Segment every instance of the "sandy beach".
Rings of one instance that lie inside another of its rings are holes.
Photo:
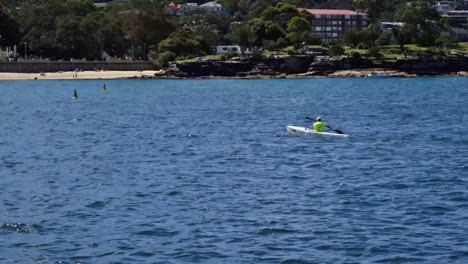
[[[419,75],[390,70],[375,69],[371,70],[342,70],[327,74],[317,74],[313,72],[309,72],[300,74],[260,75],[234,76],[204,76],[180,77],[169,75],[165,75],[163,71],[92,71],[70,72],[40,73],[26,73],[0,72],[0,81],[13,80],[88,80],[111,79],[150,79],[154,78],[171,79],[197,78],[208,79],[226,78],[235,79],[260,79],[283,78],[288,78],[292,79],[301,78],[355,78],[372,77],[372,75],[391,77],[416,77]],[[463,71],[451,74],[442,74],[439,76],[468,76],[468,72]]]
[[[155,74],[160,74],[160,71],[81,71],[77,72],[69,71],[70,72],[38,73],[16,73],[0,72],[0,80],[70,80],[77,79],[81,80],[92,79],[116,79],[139,78],[150,78],[155,76]]]

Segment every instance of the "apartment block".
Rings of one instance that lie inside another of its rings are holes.
[[[311,31],[316,35],[321,38],[323,42],[327,43],[334,42],[342,38],[343,34],[350,31],[361,31],[367,29],[367,21],[366,23],[367,14],[350,10],[321,9],[301,9],[298,11],[305,11],[312,14],[313,18],[311,22]]]

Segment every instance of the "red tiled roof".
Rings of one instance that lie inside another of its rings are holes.
[[[311,13],[309,14],[318,15],[357,15],[355,14],[362,15],[367,15],[366,13],[358,12],[350,10],[346,10],[330,9],[308,9],[298,8],[299,11],[305,11]]]
[[[172,3],[169,3],[167,7],[171,9],[179,9],[183,6],[181,4],[177,4],[177,6],[175,3],[171,2]]]

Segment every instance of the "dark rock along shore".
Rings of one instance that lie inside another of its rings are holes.
[[[386,60],[372,60],[346,56],[340,57],[318,56],[274,56],[264,59],[252,59],[240,61],[211,61],[189,62],[174,62],[170,64],[164,75],[175,77],[244,77],[272,77],[270,78],[289,76],[321,76],[344,77],[362,77],[363,73],[374,72],[384,73],[389,76],[415,76],[451,75],[456,74],[465,75],[468,70],[468,56],[464,54],[440,60],[430,58]],[[347,74],[343,76],[335,74],[340,71],[356,71],[356,74]],[[375,69],[381,69],[376,72]]]

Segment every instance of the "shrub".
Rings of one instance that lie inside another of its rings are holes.
[[[381,57],[380,51],[379,47],[375,46],[371,46],[373,47],[369,48],[368,53],[369,55],[374,57],[376,58]]]
[[[360,53],[355,51],[350,54],[353,59],[361,59],[362,57]]]
[[[332,56],[338,56],[343,55],[345,51],[343,47],[340,45],[336,44],[336,45],[331,46],[328,50],[329,55]]]
[[[263,40],[263,41],[262,45],[265,50],[274,50],[276,47],[276,42],[273,40]]]
[[[295,51],[294,47],[290,46],[286,48],[285,47],[284,52],[285,52],[289,55],[296,55],[296,49]]]
[[[360,49],[365,50],[369,48],[367,44],[362,42],[361,42],[357,45],[357,49]]]
[[[357,33],[353,31],[350,31],[345,33],[342,38],[344,43],[349,46],[353,47],[357,46],[360,40],[360,39]]]
[[[234,57],[238,56],[240,55],[235,52],[227,52],[229,53],[225,53],[221,54],[220,59],[221,61],[225,61],[229,60]]]
[[[170,61],[174,61],[176,59],[176,55],[175,53],[170,51],[167,51],[160,54],[159,55],[158,60],[158,64],[162,67],[164,68],[167,67]]]
[[[148,53],[148,55],[149,59],[150,59],[152,60],[157,58],[157,54],[156,51],[152,50],[151,49]]]
[[[281,37],[276,41],[276,46],[279,48],[283,48],[287,47],[288,43],[289,42],[285,39]]]
[[[376,45],[389,45],[391,41],[392,35],[392,33],[390,32],[383,32],[376,40]]]

